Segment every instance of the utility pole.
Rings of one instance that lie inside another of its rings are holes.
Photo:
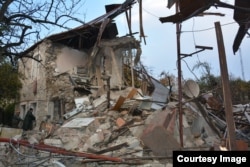
[[[182,76],[181,63],[180,40],[180,23],[177,22],[176,25],[176,30],[177,46],[177,56],[178,80],[178,97],[179,109],[178,107],[179,115],[179,127],[180,143],[181,147],[183,147],[184,146],[183,141],[183,122],[182,117],[183,113],[182,106]],[[177,0],[176,3],[176,13],[180,12],[179,11],[179,0]]]
[[[222,82],[224,104],[225,108],[225,112],[227,125],[227,137],[229,141],[229,150],[232,151],[236,151],[237,149],[236,143],[235,126],[233,115],[232,106],[231,93],[229,85],[229,81],[227,65],[226,56],[225,51],[223,38],[220,24],[219,22],[215,22],[215,26],[217,39],[218,48],[220,65]]]

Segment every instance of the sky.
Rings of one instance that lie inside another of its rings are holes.
[[[182,74],[183,80],[199,78],[204,71],[201,69],[192,70],[195,64],[199,62],[206,62],[210,65],[212,74],[216,76],[220,76],[220,71],[219,56],[217,46],[217,42],[215,30],[215,22],[219,22],[221,26],[223,37],[226,55],[228,72],[230,76],[248,81],[250,80],[250,67],[247,62],[250,62],[250,39],[246,35],[241,44],[240,49],[234,56],[232,48],[233,42],[239,26],[233,19],[233,10],[231,9],[210,7],[211,8],[205,12],[212,12],[225,14],[225,17],[217,16],[194,17],[181,23],[181,30],[180,49],[182,54],[191,54],[198,50],[194,47],[197,45],[213,47],[213,50],[206,50],[192,56],[192,57],[185,57],[181,63]],[[146,38],[146,45],[143,40],[141,41],[142,53],[141,60],[144,65],[149,69],[149,73],[157,79],[163,71],[166,73],[178,76],[177,65],[177,53],[176,30],[176,25],[172,23],[161,23],[158,18],[169,16],[175,14],[175,9],[174,5],[171,9],[167,8],[167,0],[143,0],[143,27]],[[88,22],[105,13],[105,4],[124,3],[124,0],[86,0],[80,11],[84,16],[85,22]],[[119,36],[123,36],[128,34],[128,29],[125,14],[122,14],[114,19],[118,26]],[[139,32],[139,5],[137,3],[133,5],[132,12],[132,28],[133,32]],[[234,5],[234,0],[221,0]],[[134,36],[140,41],[139,33]]]

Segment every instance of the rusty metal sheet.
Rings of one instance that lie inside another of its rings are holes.
[[[236,140],[237,151],[248,151],[248,143],[242,140]]]
[[[248,143],[242,140],[236,140],[236,143],[237,151],[247,151],[248,149]],[[226,141],[226,146],[228,150],[229,148],[228,147],[229,143],[228,138]]]

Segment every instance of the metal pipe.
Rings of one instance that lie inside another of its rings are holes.
[[[123,162],[123,158],[113,157],[102,155],[91,154],[89,153],[77,152],[69,151],[59,147],[50,146],[45,144],[31,144],[26,140],[19,140],[17,141],[10,138],[0,138],[0,142],[10,143],[15,144],[17,144],[31,148],[38,149],[36,150],[46,151],[52,153],[56,153],[58,154],[71,156],[82,157],[92,159],[94,159],[118,162]]]

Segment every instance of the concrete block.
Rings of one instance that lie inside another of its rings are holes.
[[[58,147],[62,147],[63,145],[62,141],[59,139],[44,139],[44,144],[46,144],[52,146]]]
[[[199,117],[195,119],[194,119],[192,124],[191,131],[194,137],[196,138],[200,137],[200,136],[202,132],[202,130],[204,127],[205,119],[204,121],[203,117]]]
[[[144,125],[143,124],[139,126],[131,127],[129,128],[131,132],[133,135],[134,136],[138,138],[140,138],[142,136],[144,128]]]
[[[173,127],[175,125],[171,125],[175,123],[175,111],[165,110],[163,111],[161,111],[157,113],[153,116],[154,117],[149,119],[151,119],[148,124],[149,124],[148,129],[153,128],[156,126],[161,126],[165,128],[166,129],[172,129]],[[168,127],[172,127],[172,128],[168,128]]]
[[[107,101],[107,99],[106,95],[102,95],[102,96],[98,98],[93,101],[93,107],[95,108],[99,106]]]
[[[4,127],[0,127],[0,137],[9,138],[16,137],[14,136],[22,134],[23,130],[22,129],[8,128]]]
[[[179,144],[173,136],[162,126],[154,126],[154,127],[146,132],[142,135],[141,139],[146,146],[150,148],[155,156],[167,156],[172,155],[172,151],[180,149],[180,145]]]
[[[172,112],[169,110],[165,111],[164,111],[157,113],[151,121],[149,125],[145,128],[141,137],[141,139],[145,145],[151,149],[156,156],[166,156],[172,154],[172,151],[180,148],[180,145],[174,137],[173,134],[175,123],[174,118],[175,120],[175,111]]]

